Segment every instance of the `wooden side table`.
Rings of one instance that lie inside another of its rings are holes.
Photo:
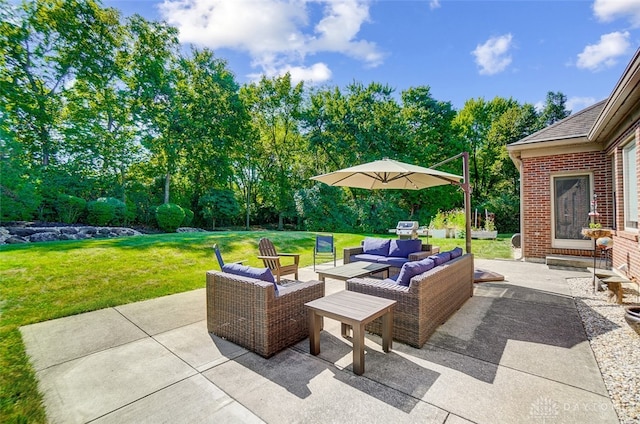
[[[322,316],[340,321],[343,336],[347,336],[350,326],[353,330],[353,372],[361,376],[364,372],[364,345],[365,325],[379,317],[383,319],[382,343],[383,351],[388,352],[392,348],[393,310],[397,302],[393,300],[386,299],[350,291],[343,291],[306,303],[309,310],[309,331],[310,351],[312,355],[318,355],[320,351],[320,331],[322,324]]]

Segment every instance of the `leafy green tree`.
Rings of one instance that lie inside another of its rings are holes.
[[[9,104],[4,117],[16,135],[16,140],[23,144],[33,162],[47,167],[55,158],[62,144],[60,122],[64,103],[63,93],[68,85],[93,78],[101,73],[108,64],[101,59],[109,56],[114,44],[113,34],[117,32],[119,16],[115,9],[104,9],[92,0],[38,0],[30,2],[25,2],[18,8],[5,4],[2,8],[2,19],[0,23],[0,56],[4,56],[0,79],[0,102]]]
[[[252,83],[241,90],[242,97],[253,118],[253,124],[260,137],[259,157],[256,162],[260,178],[263,204],[274,209],[278,216],[278,229],[283,229],[284,217],[293,213],[294,209],[293,193],[303,181],[300,177],[302,164],[301,157],[304,146],[298,127],[303,97],[303,84],[292,85],[289,73],[283,76],[270,79],[263,76],[259,83]]]
[[[150,151],[149,168],[164,176],[164,203],[169,203],[171,177],[177,170],[180,155],[184,123],[182,117],[182,110],[186,105],[180,104],[175,94],[176,82],[176,68],[179,44],[176,29],[163,22],[150,22],[135,14],[127,23],[129,38],[127,59],[131,62],[132,70],[125,76],[125,81],[133,96],[132,112],[140,128],[145,129],[140,136],[141,144]]]
[[[234,193],[230,190],[220,190],[214,189],[200,198],[198,204],[200,208],[202,217],[211,220],[211,228],[215,230],[216,220],[229,220],[235,218],[239,213],[239,205],[235,198]]]
[[[239,95],[239,86],[236,82],[225,61],[215,58],[211,51],[193,49],[189,57],[182,57],[177,68],[176,93],[180,103],[187,106],[181,111],[184,124],[181,154],[185,158],[179,161],[179,172],[186,179],[189,190],[188,196],[193,200],[198,199],[209,187],[222,188],[231,188],[234,170],[233,165],[238,153],[244,151],[246,145],[252,144],[248,139],[251,119]]]
[[[547,94],[545,104],[543,109],[539,116],[540,128],[541,129],[565,118],[571,114],[571,111],[566,109],[567,96],[562,93],[549,91]]]

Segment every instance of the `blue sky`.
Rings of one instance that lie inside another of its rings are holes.
[[[181,43],[212,48],[218,58],[225,59],[239,83],[251,82],[263,75],[274,76],[289,71],[295,80],[304,80],[307,85],[344,87],[354,81],[363,83],[378,82],[390,85],[398,94],[409,87],[430,86],[433,98],[442,101],[450,101],[456,109],[462,109],[466,100],[473,98],[511,97],[522,103],[543,104],[548,91],[563,92],[568,98],[568,108],[576,112],[608,96],[611,92],[640,43],[640,0],[493,1],[401,0],[372,1],[362,0],[324,1],[298,0],[104,0],[103,5],[120,9],[124,16],[138,13],[151,20],[164,20],[179,29]]]

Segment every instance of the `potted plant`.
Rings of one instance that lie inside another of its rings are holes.
[[[436,215],[431,219],[429,226],[429,233],[431,237],[436,238],[446,238],[447,233],[446,226],[446,212],[438,211]]]
[[[484,225],[482,228],[478,228],[472,229],[471,234],[472,239],[496,239],[498,233],[495,227],[495,223],[494,218],[492,214],[487,214],[484,221]]]

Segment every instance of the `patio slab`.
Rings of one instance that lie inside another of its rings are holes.
[[[198,373],[150,337],[50,367],[37,373],[39,388],[43,392],[48,419],[54,423],[85,423],[130,404],[193,375]]]
[[[94,423],[104,424],[139,423],[226,423],[230,424],[237,423],[259,424],[264,422],[249,410],[233,399],[201,375],[198,374],[152,394],[98,419]]]
[[[183,326],[191,324],[206,319],[206,301],[205,288],[196,290],[139,302],[118,306],[114,308],[124,315],[133,323],[139,327],[149,335],[154,335]]]
[[[35,367],[49,422],[102,422],[266,422],[270,423],[379,422],[413,422],[441,424],[496,423],[588,422],[619,423],[564,279],[585,273],[548,269],[545,265],[506,261],[477,261],[477,265],[505,275],[505,282],[476,284],[474,296],[438,330],[421,350],[396,342],[391,352],[383,353],[379,336],[366,334],[366,369],[363,377],[352,374],[352,339],[341,337],[339,322],[326,318],[321,337],[321,354],[310,356],[308,338],[268,359],[206,332],[204,289],[164,297],[28,326],[21,329],[28,354]],[[343,281],[326,279],[326,295],[344,289]],[[318,279],[310,267],[299,270],[302,280]]]
[[[113,307],[88,313],[76,315],[20,327],[22,337],[33,366],[36,371],[113,347],[118,346],[147,337],[145,333],[119,313]]]

